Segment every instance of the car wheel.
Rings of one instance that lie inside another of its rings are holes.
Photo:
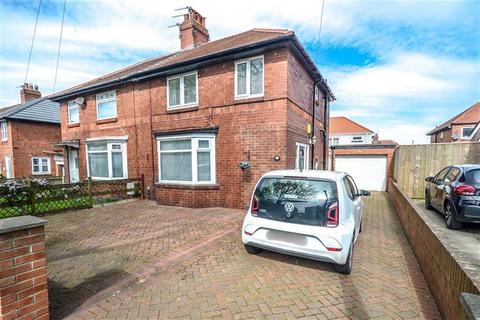
[[[350,246],[347,261],[346,260],[345,264],[336,264],[335,267],[336,271],[340,273],[348,275],[349,274],[351,274],[353,265],[353,250],[354,246],[353,245],[354,240],[353,238]]]
[[[261,249],[256,247],[250,246],[252,245],[245,244],[245,248],[248,253],[251,254],[259,254],[257,253],[261,252]]]
[[[425,195],[425,205],[426,209],[431,210],[434,208],[431,205],[431,199],[429,194],[426,190]]]
[[[363,221],[363,217],[360,223],[359,232],[360,234],[362,231]]]
[[[448,229],[457,230],[462,228],[463,224],[460,222],[456,220],[454,210],[451,203],[447,202],[445,205],[444,211],[445,215],[445,222],[446,226]]]

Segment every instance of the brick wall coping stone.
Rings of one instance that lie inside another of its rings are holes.
[[[476,320],[480,320],[480,296],[468,293],[461,293],[461,302],[464,307],[467,314],[470,318],[471,319]]]
[[[8,218],[0,219],[0,234],[8,233],[13,231],[31,228],[46,225],[47,221],[43,219],[28,215],[27,216],[13,217]]]

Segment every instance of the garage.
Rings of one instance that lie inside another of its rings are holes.
[[[359,189],[374,191],[385,191],[387,184],[387,155],[335,155],[335,171],[346,172],[350,174],[354,179]]]

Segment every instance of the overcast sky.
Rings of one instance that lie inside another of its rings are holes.
[[[380,139],[393,139],[403,144],[428,142],[425,132],[465,109],[480,99],[480,1],[343,1],[325,0],[324,17],[320,42],[318,37],[322,2],[305,0],[285,1],[280,0],[244,1],[142,1],[138,0],[124,1],[115,0],[89,1],[67,0],[64,32],[56,91],[61,90],[144,59],[165,54],[179,49],[178,29],[168,27],[181,19],[171,19],[175,9],[189,5],[207,17],[207,27],[213,40],[256,27],[288,28],[295,31],[319,67],[338,99],[332,106],[332,115],[345,115],[380,133]],[[19,85],[23,84],[39,0],[0,0],[1,47],[0,52],[0,107],[19,102]],[[63,4],[63,0],[43,0],[38,25],[27,82],[38,83],[43,94],[52,93]]]

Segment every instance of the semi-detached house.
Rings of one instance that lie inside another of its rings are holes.
[[[58,93],[53,98],[61,104],[62,140],[70,181],[80,181],[90,176],[94,179],[138,178],[143,175],[148,196],[161,204],[197,207],[215,206],[242,207],[248,204],[254,184],[263,173],[273,169],[296,168],[303,169],[327,167],[328,122],[329,104],[335,97],[312,60],[293,32],[282,29],[255,29],[210,42],[204,18],[191,8],[180,26],[181,51],[157,58],[149,59]]]

